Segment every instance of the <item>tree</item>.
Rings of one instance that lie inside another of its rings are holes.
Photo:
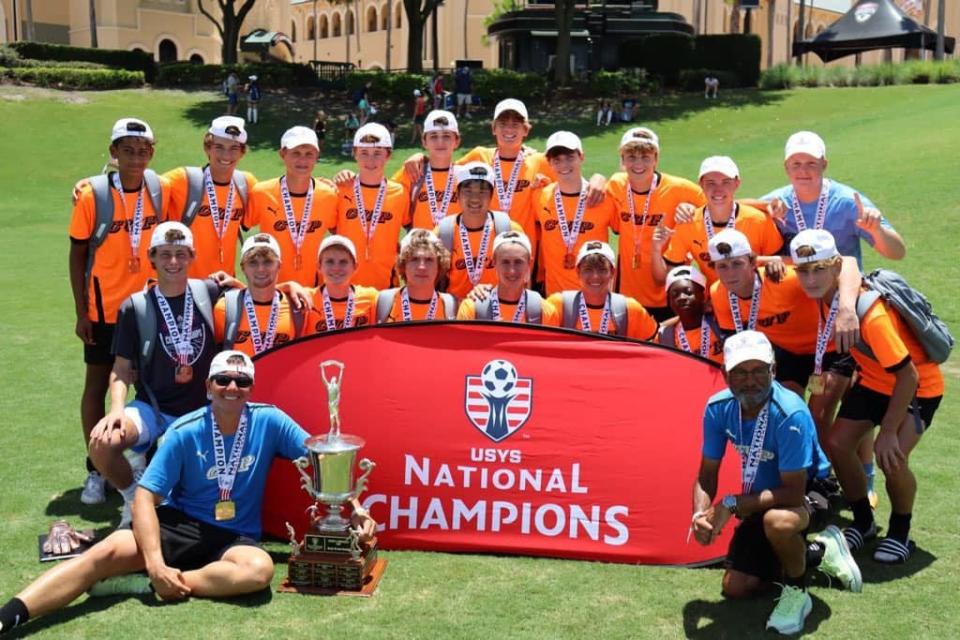
[[[555,18],[558,29],[554,66],[554,78],[556,83],[562,86],[568,84],[570,73],[571,30],[575,11],[575,0],[555,0]]]
[[[407,72],[412,73],[422,73],[423,69],[424,26],[427,20],[441,4],[443,0],[403,0],[404,9],[407,17],[408,39],[407,62]]]
[[[91,37],[91,48],[98,48],[97,30],[96,7],[96,0],[89,0],[89,18]]]
[[[222,43],[222,64],[235,64],[237,60],[239,38],[242,25],[247,15],[257,0],[240,0],[240,8],[236,6],[239,0],[214,0],[220,9],[222,19],[218,21],[204,6],[204,0],[198,0],[199,12],[212,22],[219,33]]]

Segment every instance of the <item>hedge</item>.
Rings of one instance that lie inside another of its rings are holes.
[[[941,62],[931,61],[908,61],[897,64],[888,63],[850,67],[838,65],[830,66],[811,65],[800,67],[784,64],[775,65],[762,73],[759,84],[762,89],[785,89],[797,87],[837,87],[878,86],[900,84],[947,84],[960,82],[960,60],[953,59]]]
[[[156,68],[152,55],[146,52],[121,50],[99,49],[23,41],[10,43],[10,47],[17,51],[21,58],[41,60],[76,61],[92,62],[106,65],[110,67],[135,71],[142,71],[145,79],[149,82],[153,81]]]
[[[623,69],[616,71],[598,71],[591,76],[587,90],[591,96],[602,98],[612,98],[622,94],[635,95],[647,86],[646,73],[644,69]]]
[[[365,71],[353,71],[346,75],[346,90],[352,95],[355,90],[370,82],[370,97],[375,101],[387,100],[395,102],[404,102],[412,100],[414,90],[426,91],[430,79],[426,75],[401,72]]]
[[[732,72],[739,79],[736,86],[749,87],[756,87],[760,76],[761,40],[756,34],[731,34],[729,35],[701,35],[695,39],[692,60],[688,68],[701,68]]]
[[[534,73],[526,73],[503,69],[484,69],[473,74],[473,94],[480,96],[489,104],[493,105],[503,99],[511,97],[523,100],[541,98],[547,93],[548,83],[545,75]]]
[[[655,34],[638,41],[631,49],[628,62],[621,60],[621,64],[645,68],[651,76],[658,77],[664,86],[676,86],[679,80],[680,71],[693,67],[694,39],[690,36],[683,34]]]
[[[262,85],[274,88],[292,88],[315,85],[317,81],[316,75],[310,65],[277,63],[260,63],[229,65],[199,64],[187,62],[168,63],[160,66],[154,83],[158,86],[174,87],[212,85],[219,87],[228,74],[234,70],[243,82],[251,75],[257,75]]]
[[[34,84],[38,86],[72,90],[103,90],[142,86],[145,80],[143,71],[132,71],[121,69],[100,69],[25,67],[0,68],[0,73],[16,81]]]

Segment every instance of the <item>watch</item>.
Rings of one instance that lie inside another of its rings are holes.
[[[738,503],[737,496],[732,494],[727,494],[729,495],[724,496],[721,502],[722,506],[729,510],[732,514],[736,515]]]

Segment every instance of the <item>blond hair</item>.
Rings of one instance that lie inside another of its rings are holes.
[[[446,275],[450,268],[451,262],[451,253],[433,233],[425,229],[414,229],[408,233],[401,245],[401,249],[397,258],[396,269],[406,280],[405,269],[406,264],[418,250],[426,250],[434,254],[438,263],[438,273],[437,280]]]

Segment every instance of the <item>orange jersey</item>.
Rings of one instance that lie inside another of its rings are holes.
[[[411,219],[413,228],[419,228],[431,230],[435,227],[436,222],[431,213],[428,195],[427,183],[425,177],[417,184],[411,181],[402,166],[390,179],[402,185],[409,197],[415,198],[411,205],[412,215]],[[444,191],[452,176],[452,166],[448,169],[432,169],[436,207],[440,208],[443,201]],[[461,210],[457,194],[456,184],[452,184],[449,202],[446,211],[446,215],[459,214]]]
[[[680,203],[691,203],[697,206],[706,205],[706,198],[699,186],[685,179],[657,172],[658,182],[644,220],[643,214],[649,195],[630,190],[626,172],[617,172],[607,183],[606,194],[615,203],[617,214],[613,218],[613,230],[620,234],[619,247],[619,292],[636,299],[646,307],[667,307],[667,301],[663,285],[655,283],[652,272],[650,257],[654,230],[661,222],[670,229],[674,227],[675,210]],[[639,266],[634,268],[636,237],[639,237]],[[630,201],[626,198],[629,193],[633,203],[633,220],[630,214]]]
[[[861,338],[872,350],[875,358],[871,358],[857,348],[850,350],[859,367],[861,384],[874,391],[891,396],[895,385],[895,372],[909,360],[913,362],[919,374],[917,397],[932,398],[943,395],[944,389],[943,375],[937,363],[931,361],[913,334],[907,322],[880,298],[870,308],[861,320]]]
[[[283,205],[279,177],[255,184],[251,192],[244,227],[259,226],[259,231],[273,236],[277,241],[281,251],[281,264],[277,282],[295,281],[305,286],[314,286],[317,282],[318,259],[317,254],[323,238],[328,230],[336,224],[337,192],[325,182],[314,178],[314,187],[311,210],[299,252],[291,235]],[[299,228],[306,201],[306,193],[291,193],[290,198],[295,221]]]
[[[765,334],[774,345],[796,354],[814,354],[818,327],[818,316],[817,303],[808,297],[800,285],[799,280],[793,267],[787,267],[786,276],[777,284],[763,272],[759,272],[761,287],[759,307],[755,329]],[[735,332],[735,325],[726,287],[718,280],[710,287],[710,297],[717,322],[724,331]],[[752,298],[737,299],[743,328],[748,328]]]
[[[278,312],[276,328],[272,347],[277,347],[296,338],[296,330],[290,302],[286,295],[281,294]],[[249,318],[243,300],[247,294],[243,293],[241,297],[241,312],[238,319],[238,328],[234,344],[232,348],[243,352],[252,357],[256,354],[253,340],[251,335]],[[227,323],[226,314],[226,297],[221,297],[216,303],[214,309],[214,335],[218,344],[222,344],[225,336]],[[266,334],[269,324],[272,307],[272,302],[255,302],[254,306],[258,326],[262,336]]]
[[[711,360],[719,364],[723,364],[723,348],[724,338],[711,328],[708,328],[710,334],[706,357]],[[700,355],[702,328],[698,326],[695,328],[684,330],[684,335],[689,346],[690,352]],[[683,347],[680,337],[680,329],[679,320],[675,323],[670,322],[673,327],[673,343],[667,345],[675,348],[681,351],[686,351]],[[668,330],[668,325],[662,325],[659,332],[661,336]]]
[[[422,300],[410,298],[410,313],[412,321],[435,320],[454,320],[456,315],[456,306],[454,306],[453,314],[449,317],[446,316],[446,307],[443,297],[438,293],[434,312],[432,319],[429,312],[432,303],[430,299]],[[396,290],[392,306],[383,324],[391,323],[404,322],[402,299],[402,294],[406,287]],[[378,295],[383,295],[382,290]]]
[[[351,326],[359,327],[374,324],[375,320],[376,301],[378,293],[376,289],[360,286],[351,286],[354,296],[352,322]],[[326,332],[328,329],[321,286],[312,290],[313,307],[307,317],[304,329],[304,334],[309,335]],[[348,298],[336,298],[330,297],[330,303],[336,329],[343,329],[345,321],[348,303]]]
[[[649,341],[656,337],[659,327],[658,323],[636,299],[626,297],[627,317],[627,332],[625,337]],[[550,326],[564,327],[563,292],[559,292],[549,296],[546,302],[556,310],[555,318],[550,319],[555,323]],[[604,307],[587,305],[587,311],[590,322],[590,331],[600,333]],[[612,312],[609,318],[607,329],[607,335],[615,335],[617,331],[616,323]],[[575,324],[568,328],[584,329],[578,315],[578,310],[575,306],[573,313],[576,318]],[[548,324],[545,317],[544,324]]]
[[[613,219],[616,215],[616,207],[612,199],[606,198],[599,204],[593,207],[585,207],[580,229],[572,249],[568,251],[561,232],[555,199],[555,195],[559,187],[557,183],[553,183],[541,189],[536,208],[537,221],[540,231],[540,263],[545,271],[546,293],[550,295],[563,290],[573,290],[579,288],[580,284],[576,269],[565,257],[569,254],[575,257],[584,242],[596,240],[607,243]],[[576,213],[580,194],[567,194],[561,192],[561,196],[568,230],[570,229]]]
[[[465,254],[459,231],[461,220],[461,216],[457,217],[453,235],[453,245],[451,251],[451,265],[448,274],[448,280],[447,291],[459,299],[464,297],[478,284],[486,284],[497,285],[498,278],[493,259],[493,243],[497,234],[494,224],[492,214],[488,214],[486,224],[489,228],[485,253],[482,258],[483,264],[479,279],[476,283],[471,282],[467,269]],[[467,229],[471,253],[475,262],[480,252],[485,228]],[[515,222],[511,221],[511,230],[522,231],[520,225]],[[433,232],[439,235],[439,228],[434,228]]]
[[[223,270],[231,275],[235,275],[236,267],[237,247],[247,208],[239,193],[235,191],[232,208],[226,228],[221,239],[215,228],[205,189],[202,198],[190,228],[193,234],[196,257],[189,271],[189,277],[202,279],[217,271]],[[181,220],[188,195],[189,185],[186,169],[181,166],[162,175],[170,183],[171,191],[169,206],[170,220]],[[215,184],[216,200],[222,216],[227,203],[230,184]],[[241,172],[246,181],[248,198],[257,180],[250,172]]]
[[[495,187],[490,209],[506,211],[513,220],[520,225],[533,244],[534,253],[536,251],[536,229],[534,209],[538,190],[537,186],[537,174],[546,176],[551,181],[555,180],[555,175],[544,154],[525,149],[523,166],[519,169],[508,211],[503,207]],[[484,147],[476,147],[459,159],[456,164],[463,164],[473,161],[481,161],[493,168],[496,148]],[[500,165],[504,184],[508,183],[515,163],[515,159],[501,159]]]
[[[136,271],[131,270],[131,260],[134,256],[130,242],[130,236],[138,195],[137,191],[120,194],[111,186],[110,190],[113,197],[113,222],[102,244],[96,248],[87,290],[87,316],[92,321],[110,323],[116,323],[121,303],[133,293],[143,289],[148,279],[155,273],[148,256],[148,252],[153,231],[159,223],[165,220],[165,212],[169,210],[169,200],[170,192],[166,180],[161,177],[162,195],[162,212],[155,211],[148,191],[143,187],[143,201],[142,226],[139,245],[134,262]],[[73,208],[69,230],[70,237],[77,241],[89,241],[95,233],[96,217],[95,200],[93,190],[89,184],[84,184]],[[91,244],[87,250],[95,251]]]
[[[378,222],[373,236],[372,243],[368,246],[365,232],[359,220],[354,193],[354,181],[350,181],[338,186],[336,232],[347,237],[355,244],[358,255],[358,267],[352,279],[354,283],[378,289],[385,289],[395,282],[394,269],[399,249],[399,241],[402,228],[410,224],[408,194],[402,185],[392,181],[388,181]],[[361,191],[368,226],[372,217],[380,185],[371,186],[363,185]]]
[[[543,300],[541,304],[541,324],[545,326],[560,326],[560,322],[556,308],[546,300]],[[473,300],[466,298],[460,304],[457,315],[457,320],[477,320],[476,304]],[[519,301],[513,302],[502,301],[499,301],[500,311],[500,321],[512,322],[517,311]],[[525,312],[522,317],[516,321],[520,323],[528,324],[527,313]]]
[[[709,240],[704,220],[704,206],[696,210],[692,222],[676,225],[674,234],[662,254],[666,261],[675,265],[686,264],[692,259],[707,278],[708,287],[717,279],[716,272],[710,265],[710,258],[707,248]],[[750,206],[737,204],[734,225],[714,226],[715,234],[726,228],[734,228],[746,236],[755,254],[763,256],[776,255],[784,243],[775,223],[771,217]]]

